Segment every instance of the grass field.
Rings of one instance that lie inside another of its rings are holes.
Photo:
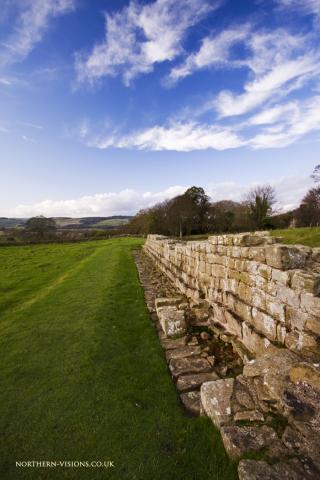
[[[320,247],[320,227],[312,227],[308,228],[296,228],[284,230],[276,230],[272,232],[272,235],[279,236],[283,238],[283,243],[294,244],[301,244],[313,247]]]
[[[16,247],[1,247],[0,252],[0,392],[0,480],[38,479],[187,480],[217,479],[226,480],[236,478],[235,467],[226,457],[219,436],[207,418],[187,418],[180,406],[156,334],[148,316],[131,251],[141,245],[141,240],[128,238],[86,243]],[[24,460],[74,461],[83,460],[112,460],[116,464],[114,469],[66,468],[15,468],[15,462]]]
[[[125,219],[118,218],[120,219],[109,219],[103,220],[93,225],[96,227],[96,228],[105,226],[110,227],[119,227],[128,224],[129,220],[124,218]]]
[[[299,244],[306,245],[312,247],[320,247],[320,227],[310,227],[308,228],[294,228],[279,230],[274,230],[270,231],[271,235],[276,236],[282,237],[283,243],[292,244]],[[193,240],[204,240],[208,238],[211,234],[205,234],[207,235],[200,234],[202,235],[194,235],[187,237],[182,238],[184,241]]]

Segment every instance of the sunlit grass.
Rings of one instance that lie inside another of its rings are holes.
[[[47,479],[178,480],[217,479],[226,480],[236,478],[235,468],[226,457],[219,435],[207,418],[188,418],[182,410],[169,374],[157,336],[147,313],[131,250],[141,245],[141,240],[125,238],[89,243],[0,248],[1,308],[0,333],[0,384],[1,392],[0,415],[0,478],[5,480],[28,479]],[[15,462],[21,460],[114,460],[115,469],[16,469]]]

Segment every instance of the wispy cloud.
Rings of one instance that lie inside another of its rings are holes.
[[[261,149],[282,148],[295,143],[314,132],[320,132],[320,95],[315,95],[304,100],[297,100],[284,103],[278,103],[271,107],[267,107],[259,112],[236,124],[230,125],[222,125],[216,122],[212,124],[197,122],[181,122],[173,121],[164,126],[158,125],[128,134],[122,134],[115,130],[111,130],[97,134],[96,130],[87,121],[81,123],[77,133],[79,140],[87,146],[92,148],[105,149],[111,148],[162,151],[169,150],[183,152],[212,149],[219,151],[244,147],[255,149]]]
[[[8,211],[1,211],[0,215],[19,217],[29,217],[41,214],[47,216],[70,216],[74,217],[89,216],[131,215],[136,213],[140,209],[150,207],[157,203],[183,193],[189,186],[174,185],[162,191],[140,193],[134,190],[126,189],[119,192],[111,192],[85,196],[76,199],[60,200],[45,200],[37,203],[26,205],[20,205]],[[284,211],[295,208],[300,204],[301,200],[312,184],[311,179],[307,177],[303,178],[299,177],[290,177],[281,179],[276,182],[271,182],[276,191],[278,201],[277,206],[280,211]],[[241,184],[237,182],[223,182],[204,185],[206,191],[213,201],[229,199],[236,201],[241,201],[247,191],[257,184],[265,182],[265,179],[253,183],[247,184]]]
[[[13,26],[13,30],[6,40],[2,42],[4,49],[0,56],[0,64],[5,65],[23,60],[34,48],[41,40],[47,29],[49,28],[51,20],[72,10],[75,6],[75,0],[28,0],[17,3],[19,10],[18,17]]]
[[[187,123],[179,122],[173,122],[166,126],[156,126],[139,131],[126,135],[122,135],[114,131],[109,133],[98,136],[88,129],[80,127],[79,136],[82,141],[89,147],[94,147],[100,149],[106,149],[111,147],[125,149],[154,150],[152,151],[171,150],[186,152],[196,150],[204,150],[209,149],[222,150],[240,147],[243,143],[236,133],[230,129],[221,127],[218,125],[210,125],[191,122]]]
[[[260,106],[271,98],[276,99],[280,96],[286,96],[288,92],[302,87],[305,81],[309,80],[310,74],[314,75],[319,73],[319,67],[314,57],[304,57],[274,66],[269,72],[261,76],[257,76],[254,80],[246,84],[244,88],[245,92],[239,95],[226,91],[220,93],[214,103],[216,110],[221,118],[226,117],[240,115],[244,114]]]
[[[250,53],[246,58],[236,61],[236,65],[248,68],[251,74],[250,79],[243,87],[244,92],[239,94],[228,91],[221,91],[211,106],[215,108],[220,117],[226,117],[244,114],[260,106],[270,100],[276,101],[294,91],[299,89],[312,79],[318,76],[320,69],[319,65],[320,51],[314,45],[314,38],[310,35],[294,35],[283,29],[279,29],[271,32],[252,32],[245,43]]]
[[[260,120],[266,118],[270,115],[278,113],[278,117],[270,126],[263,128],[261,132],[248,141],[249,145],[255,149],[276,148],[284,147],[292,144],[304,137],[304,136],[313,132],[320,132],[320,96],[315,96],[304,101],[283,105],[272,110],[261,111]],[[290,114],[284,115],[285,110],[292,112]],[[257,116],[250,120],[257,121]]]
[[[173,0],[156,0],[152,3],[143,5],[132,0],[129,5],[119,12],[112,14],[105,14],[105,25],[106,31],[104,41],[95,45],[90,55],[78,54],[76,58],[76,67],[79,81],[86,81],[93,82],[105,76],[122,76],[124,82],[127,86],[138,75],[151,72],[155,64],[174,60],[182,51],[182,43],[189,28],[195,25],[209,12],[220,6],[222,0],[183,0],[179,1]]]
[[[281,8],[290,8],[294,11],[295,15],[298,9],[299,12],[299,10],[307,14],[309,14],[314,15],[319,21],[320,17],[320,4],[319,0],[275,0]]]
[[[181,64],[172,69],[166,83],[170,85],[174,84],[181,79],[186,77],[192,74],[196,71],[213,67],[220,68],[232,65],[234,67],[242,65],[232,58],[232,47],[246,40],[251,29],[253,27],[249,24],[242,25],[227,29],[216,35],[204,38],[198,51],[189,55]]]

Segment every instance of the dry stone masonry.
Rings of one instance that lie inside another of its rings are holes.
[[[279,243],[279,239],[271,237],[266,231],[253,234],[225,235],[211,237],[206,241],[179,242],[161,236],[149,235],[145,245],[145,251],[153,258],[157,265],[169,278],[180,292],[193,301],[205,300],[211,308],[210,321],[212,326],[232,336],[249,358],[281,346],[317,361],[320,355],[318,338],[320,331],[320,249],[313,249],[303,246],[290,246]]]
[[[191,413],[207,415],[219,430],[227,453],[238,463],[239,480],[257,480],[262,476],[267,480],[309,480],[320,479],[320,351],[319,346],[320,324],[320,249],[284,245],[264,231],[253,234],[210,236],[208,241],[183,243],[160,236],[149,235],[143,249],[155,267],[145,278],[138,263],[140,277],[145,288],[146,301],[158,331],[170,372],[174,380],[182,402]],[[164,293],[159,286],[151,291],[150,283],[157,277],[155,265],[163,272],[161,283],[167,285]]]

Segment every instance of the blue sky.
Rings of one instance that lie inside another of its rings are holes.
[[[269,183],[275,187],[280,208],[288,209],[296,206],[311,185],[310,174],[314,166],[319,163],[320,117],[320,1],[314,0],[135,0],[2,0],[0,18],[0,163],[1,170],[0,211],[1,216],[61,215],[70,216],[128,214],[175,195],[193,184],[203,186],[215,201],[225,198],[241,200],[247,190],[256,184]]]

